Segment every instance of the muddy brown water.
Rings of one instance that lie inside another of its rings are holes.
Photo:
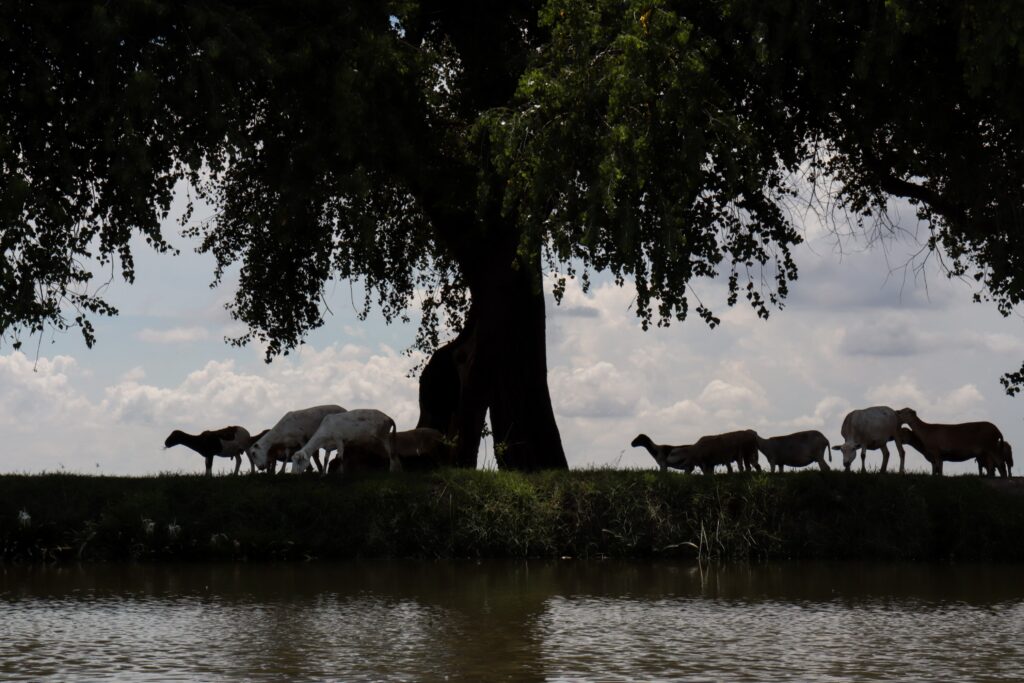
[[[777,564],[704,568],[691,564],[651,562],[530,562],[362,562],[273,565],[99,565],[69,568],[0,568],[0,680],[178,681],[293,680],[389,681],[532,680],[569,681],[1023,681],[1024,669],[1024,567],[1012,565]]]

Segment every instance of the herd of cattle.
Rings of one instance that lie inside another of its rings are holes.
[[[451,445],[440,431],[424,427],[398,433],[393,419],[377,409],[346,410],[338,405],[322,405],[286,413],[274,426],[253,436],[244,428],[236,425],[195,435],[176,430],[165,440],[165,448],[184,444],[205,458],[207,475],[211,474],[214,457],[233,457],[237,475],[243,453],[248,457],[252,471],[263,470],[273,474],[280,463],[299,474],[315,468],[322,473],[360,469],[426,469],[452,465]],[[844,442],[830,448],[842,451],[844,468],[849,471],[859,449],[863,471],[867,449],[881,449],[883,456],[881,471],[886,472],[890,453],[886,444],[894,441],[900,458],[900,473],[904,472],[905,444],[915,447],[930,463],[934,474],[942,474],[943,462],[976,460],[979,474],[1011,476],[1013,450],[993,423],[932,424],[921,420],[913,409],[878,406],[849,412],[840,429]],[[693,444],[676,446],[656,444],[642,433],[632,441],[632,447],[646,447],[663,471],[671,467],[692,473],[695,468],[709,475],[716,467],[724,464],[730,473],[734,464],[741,470],[759,469],[759,452],[765,455],[773,472],[817,463],[822,470],[830,469],[824,457],[831,454],[828,440],[820,431],[805,431],[763,439],[752,429],[702,437]],[[320,461],[319,451],[325,451],[325,462]]]
[[[894,440],[900,459],[900,472],[904,473],[905,457],[904,444],[912,445],[930,462],[933,474],[941,474],[944,462],[961,462],[976,459],[979,474],[1010,476],[1013,464],[1011,448],[995,425],[989,422],[975,422],[956,424],[936,424],[923,422],[912,408],[897,410],[884,406],[853,410],[845,417],[841,429],[844,442],[831,448],[842,452],[844,467],[848,472],[859,448],[863,472],[867,449],[881,449],[883,457],[881,471],[886,472],[890,453],[886,444]],[[741,430],[701,438],[693,444],[677,446],[655,444],[646,434],[639,434],[630,445],[647,448],[664,472],[670,467],[690,472],[698,468],[705,474],[711,474],[717,465],[725,465],[731,473],[733,463],[741,470],[761,469],[758,463],[759,452],[765,455],[772,470],[782,472],[785,466],[800,467],[816,462],[822,470],[829,470],[824,455],[831,456],[829,441],[822,433],[813,430],[763,439],[753,430]]]

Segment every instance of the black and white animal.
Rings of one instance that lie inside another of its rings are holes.
[[[757,437],[757,448],[767,457],[772,473],[778,468],[778,472],[783,472],[784,466],[797,467],[803,467],[814,462],[818,463],[820,469],[827,472],[830,468],[825,461],[825,453],[831,458],[831,452],[828,440],[821,432],[814,430],[807,430],[786,435],[767,438]]]
[[[274,473],[277,462],[289,462],[292,454],[304,445],[311,438],[327,415],[346,412],[344,408],[338,405],[328,404],[288,412],[261,438],[249,448],[257,468]],[[314,453],[313,458],[319,469],[323,471],[318,455]]]
[[[239,426],[230,426],[222,429],[204,431],[197,435],[193,435],[180,430],[175,430],[166,438],[164,446],[168,448],[178,445],[183,445],[202,455],[205,460],[205,472],[208,476],[212,475],[212,465],[214,457],[232,457],[236,460],[234,474],[237,475],[241,464],[241,453],[250,446],[250,436],[247,430]],[[251,468],[253,465],[252,459],[249,455]]]

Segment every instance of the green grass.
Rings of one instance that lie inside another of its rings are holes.
[[[714,559],[772,559],[776,558],[1024,561],[1024,497],[975,477],[826,473],[740,474],[705,477],[642,471],[595,470],[530,474],[453,470],[424,475],[364,475],[343,481],[304,477],[235,477],[167,476],[136,478],[97,477],[60,474],[0,476],[0,559],[10,562],[147,559],[158,560],[351,558],[355,557],[699,557]],[[20,510],[29,514],[27,523],[18,519]]]

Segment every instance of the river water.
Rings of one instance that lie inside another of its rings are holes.
[[[393,562],[269,565],[119,565],[66,568],[0,568],[0,680],[181,681],[265,680],[418,681],[504,680],[599,681],[1024,681],[1024,567],[979,565],[779,564],[703,568],[693,564],[637,562]]]

